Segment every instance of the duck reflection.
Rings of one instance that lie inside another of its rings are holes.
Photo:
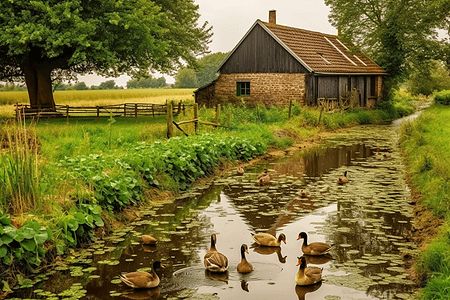
[[[242,290],[249,292],[248,286],[248,282],[247,282],[244,280],[241,281],[241,286]]]
[[[324,264],[328,262],[334,258],[329,254],[321,255],[319,256],[315,256],[303,254],[303,255],[306,259],[307,264]]]
[[[145,245],[141,245],[143,246],[143,250],[146,252],[154,252],[156,249],[156,245],[149,245],[143,244]]]
[[[224,272],[210,272],[209,270],[205,269],[205,277],[206,277],[212,280],[217,281],[221,281],[227,283],[228,283],[228,271]]]
[[[307,293],[309,293],[313,292],[317,290],[321,287],[322,283],[323,282],[319,282],[317,283],[312,285],[306,286],[302,286],[296,285],[295,290],[299,300],[304,300]]]
[[[160,294],[160,287],[154,287],[156,288],[146,289],[129,289],[123,292],[122,294],[125,298],[132,299],[151,299],[155,300],[159,298]]]
[[[279,262],[284,263],[286,262],[287,255],[283,257],[281,253],[281,247],[268,247],[260,246],[254,242],[251,246],[252,249],[256,252],[263,255],[269,255],[275,253],[276,253],[278,258]]]

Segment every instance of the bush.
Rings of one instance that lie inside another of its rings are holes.
[[[450,90],[444,90],[446,91],[436,92],[435,91],[434,96],[435,102],[445,105],[450,105]]]

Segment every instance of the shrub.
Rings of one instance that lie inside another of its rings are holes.
[[[11,223],[10,216],[4,215],[0,217],[0,240],[1,244],[0,249],[0,260],[2,264],[11,265],[14,260],[23,261],[28,265],[39,266],[41,262],[41,258],[45,255],[45,251],[43,247],[44,243],[52,237],[52,233],[51,230],[41,227],[37,221],[33,220],[28,221],[19,228],[14,227]]]
[[[435,91],[434,96],[435,102],[445,105],[450,105],[450,90],[444,90],[446,91],[436,92]]]

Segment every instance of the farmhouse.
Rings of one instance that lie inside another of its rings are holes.
[[[359,106],[374,106],[376,102],[382,96],[383,78],[388,73],[362,53],[355,53],[337,36],[280,25],[276,23],[276,11],[272,10],[269,14],[269,22],[264,22],[258,19],[234,48],[220,66],[218,79],[207,85],[195,90],[195,99],[197,103],[211,107],[219,103],[238,101],[244,101],[248,104],[260,103],[267,106],[274,105],[286,105],[292,100],[302,105]]]

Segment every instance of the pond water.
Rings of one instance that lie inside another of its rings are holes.
[[[69,263],[63,262],[49,275],[40,275],[34,287],[14,292],[11,297],[50,299],[82,298],[91,299],[277,299],[410,299],[415,291],[414,283],[406,278],[403,257],[417,251],[408,238],[413,222],[409,191],[405,182],[405,170],[397,145],[397,127],[393,125],[378,126],[361,126],[327,140],[321,147],[297,152],[275,161],[270,161],[247,170],[243,176],[239,176],[233,171],[208,185],[195,190],[172,203],[162,204],[147,211],[140,212],[142,218],[93,245],[90,249],[76,252],[69,258]],[[323,282],[309,287],[296,287],[297,257],[302,255],[301,242],[296,239],[301,231],[308,233],[308,242],[323,241],[334,245],[329,257],[319,257],[308,260],[308,266],[323,267]],[[158,272],[161,278],[160,288],[141,291],[131,291],[117,278],[120,273],[151,267],[153,260],[161,260],[166,267]],[[210,236],[214,232],[217,236],[217,249],[228,257],[230,266],[228,273],[217,275],[204,270],[203,257],[210,247]],[[284,233],[287,238],[286,244],[274,248],[254,247],[251,235],[255,232]],[[249,246],[248,261],[253,264],[254,271],[246,275],[237,274],[236,267],[240,260],[240,246],[244,243]],[[270,185],[258,186],[255,178],[264,168],[268,168],[273,177]],[[139,241],[140,234],[151,234],[159,240],[157,247],[144,247]],[[345,185],[338,185],[335,180],[347,170],[349,182]],[[301,198],[298,193],[302,189],[309,191],[308,198]],[[391,158],[384,158],[383,153],[391,153]],[[378,147],[381,154],[376,153]]]

